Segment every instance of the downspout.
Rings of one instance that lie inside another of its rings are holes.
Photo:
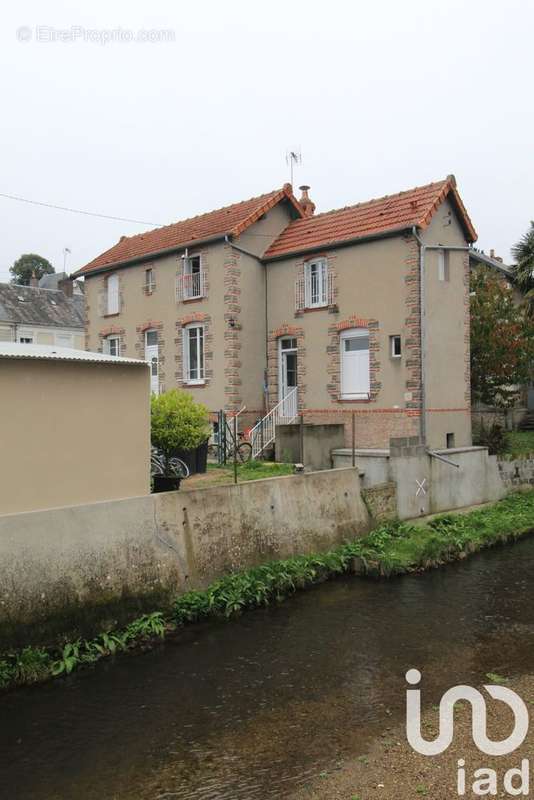
[[[470,247],[466,246],[458,246],[437,244],[425,245],[417,232],[416,226],[412,226],[412,233],[418,244],[419,248],[419,272],[420,294],[420,316],[421,380],[421,411],[420,434],[423,440],[426,440],[426,364],[425,360],[426,350],[426,308],[425,285],[425,260],[426,250],[470,251]]]
[[[423,442],[426,442],[426,385],[425,381],[426,375],[425,352],[426,340],[426,333],[425,318],[426,314],[425,301],[425,287],[424,283],[425,273],[425,253],[426,247],[417,232],[415,225],[412,229],[412,233],[418,244],[419,250],[419,278],[420,324],[420,362],[421,380],[420,393],[421,397],[420,420],[420,435]]]
[[[268,402],[267,379],[268,349],[268,310],[267,291],[268,287],[267,274],[267,265],[258,255],[247,250],[236,244],[230,239],[228,235],[224,235],[224,242],[239,252],[256,259],[264,267],[265,299],[265,306],[264,310],[265,320],[265,364],[266,366],[264,376],[264,398],[265,412],[267,413],[269,406]]]

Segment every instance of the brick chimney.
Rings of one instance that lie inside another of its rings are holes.
[[[29,286],[34,288],[38,288],[39,286],[39,280],[36,275],[35,270],[33,270],[29,282]]]
[[[62,291],[67,297],[73,297],[73,281],[67,277],[58,281],[58,289]]]
[[[312,200],[309,197],[308,192],[311,186],[305,185],[298,187],[302,193],[299,202],[303,210],[305,217],[309,217],[313,216],[316,207]]]

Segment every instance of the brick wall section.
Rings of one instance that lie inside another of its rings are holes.
[[[322,409],[304,409],[303,412],[306,422],[320,424],[333,423],[337,424],[342,423],[345,427],[345,446],[350,447],[352,440],[352,415],[354,411],[356,447],[361,448],[387,448],[391,437],[417,436],[419,432],[419,411],[400,409],[390,409],[352,408],[345,404],[343,407]]]
[[[303,411],[305,406],[306,385],[305,381],[306,375],[306,352],[303,328],[283,322],[281,326],[268,332],[268,349],[267,353],[268,363],[268,377],[269,407],[271,408],[279,402],[279,338],[284,337],[295,337],[297,341],[297,373],[298,393],[299,411]]]
[[[406,401],[406,408],[421,409],[421,342],[420,319],[420,286],[419,263],[419,251],[416,239],[412,236],[405,236],[404,240],[408,249],[408,253],[404,261],[405,265],[405,279],[406,293],[405,297],[406,315],[405,323],[406,329],[404,345],[405,359],[404,359],[407,376],[406,383],[406,392],[412,394],[412,399]]]
[[[241,309],[241,297],[240,278],[241,274],[240,253],[227,244],[224,249],[224,328],[224,345],[225,411],[232,413],[236,412],[243,406],[241,368],[241,354],[242,342],[240,317]]]
[[[380,363],[378,359],[379,345],[378,337],[379,325],[378,321],[374,319],[364,319],[354,315],[344,320],[332,323],[328,328],[329,342],[326,353],[327,381],[328,394],[334,402],[343,402],[341,396],[341,369],[340,332],[352,328],[367,328],[369,333],[370,367],[370,398],[366,400],[351,400],[350,402],[355,404],[368,403],[375,401],[381,388],[381,384],[379,379]]]
[[[213,378],[213,332],[212,319],[211,315],[201,312],[192,312],[176,320],[176,336],[175,340],[176,350],[175,360],[176,364],[175,377],[176,385],[181,388],[187,389],[188,385],[184,380],[183,349],[183,333],[185,326],[196,321],[204,326],[204,384],[195,384],[195,388],[201,388],[209,385]]]

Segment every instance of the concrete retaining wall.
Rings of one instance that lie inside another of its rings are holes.
[[[302,425],[302,455],[301,451],[301,428],[300,424],[281,425],[276,427],[275,454],[275,459],[280,462],[297,463],[302,462],[307,469],[312,470],[330,469],[332,465],[331,451],[344,446],[345,438],[345,429],[343,424],[307,424]]]
[[[155,608],[180,592],[204,587],[227,573],[277,559],[321,550],[368,531],[371,519],[360,493],[358,470],[339,469],[184,492],[175,492],[36,512],[0,516],[0,649],[22,642],[45,641],[57,635],[79,630],[84,636],[106,620],[121,622],[135,611]]]
[[[417,436],[404,439],[392,439],[390,451],[363,451],[356,451],[356,464],[360,470],[363,488],[368,488],[388,482],[396,483],[397,490],[397,513],[399,518],[407,519],[501,499],[508,490],[500,475],[496,456],[489,456],[486,448],[472,447],[434,451],[454,463],[456,467],[429,455]],[[334,467],[339,467],[351,463],[351,450],[345,449],[333,452]]]

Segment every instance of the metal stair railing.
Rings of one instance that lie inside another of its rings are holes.
[[[249,440],[252,446],[252,458],[257,458],[265,449],[270,444],[274,441],[276,434],[276,426],[282,424],[291,424],[298,417],[298,387],[294,387],[276,406],[251,429],[249,436]]]

